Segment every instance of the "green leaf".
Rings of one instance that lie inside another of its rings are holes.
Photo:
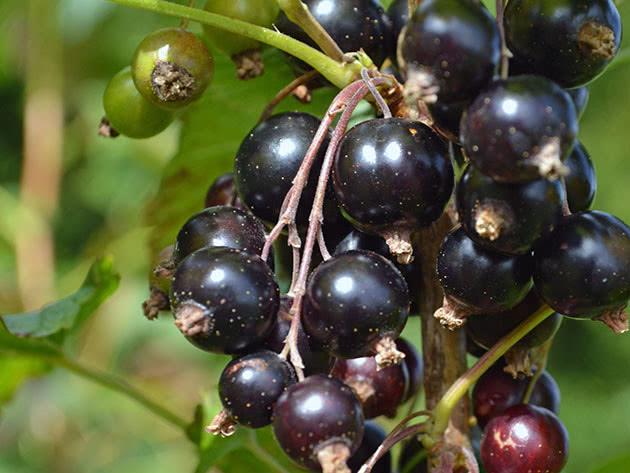
[[[38,311],[20,314],[4,315],[2,320],[8,331],[16,337],[23,337],[38,338],[51,336],[65,330],[77,328],[96,310],[105,299],[115,291],[119,284],[120,276],[113,268],[113,261],[111,257],[105,257],[98,260],[92,265],[84,282],[78,291],[56,302],[46,306]],[[54,339],[59,342],[63,337],[63,333]]]
[[[630,472],[630,455],[623,455],[625,456],[618,457],[610,461],[605,465],[594,470],[590,473],[613,473]]]
[[[0,407],[11,399],[14,393],[24,381],[29,378],[45,374],[52,369],[52,365],[42,359],[21,357],[13,357],[4,355],[0,355],[0,371],[2,374],[2,383],[0,383]]]
[[[61,356],[61,350],[48,340],[24,338],[18,338],[10,333],[0,318],[0,353],[14,355],[23,355],[44,358],[53,358]]]
[[[153,228],[150,237],[150,248],[153,256],[164,248],[173,243],[178,230],[189,217],[203,209],[204,196],[209,186],[219,175],[232,170],[234,157],[242,140],[258,121],[259,115],[280,89],[292,81],[294,77],[280,51],[268,49],[263,53],[265,72],[261,77],[246,81],[240,81],[234,77],[234,66],[229,59],[217,55],[213,82],[203,98],[189,108],[183,116],[183,125],[178,152],[166,168],[157,194],[146,210],[146,220]],[[314,91],[311,105],[302,105],[292,97],[286,98],[274,111],[301,110],[322,117],[337,90],[330,86]]]

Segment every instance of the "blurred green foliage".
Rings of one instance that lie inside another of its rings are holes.
[[[51,221],[55,255],[55,290],[60,298],[78,289],[94,258],[111,253],[122,278],[119,290],[88,320],[70,349],[84,364],[115,372],[170,409],[192,420],[194,409],[201,400],[209,417],[219,409],[215,382],[228,357],[204,354],[185,342],[167,318],[149,323],[141,316],[140,304],[147,295],[146,277],[151,253],[168,244],[185,218],[202,207],[205,190],[215,176],[228,170],[239,142],[256,121],[264,105],[292,78],[279,52],[265,51],[267,71],[263,78],[248,82],[236,81],[230,61],[218,56],[215,83],[204,97],[163,134],[148,140],[105,140],[95,135],[102,112],[101,95],[109,78],[128,63],[136,44],[153,29],[176,24],[176,20],[96,0],[5,0],[0,3],[0,212],[0,314],[15,313],[24,310],[17,283],[16,230],[22,219],[18,206],[23,155],[22,131],[29,76],[29,45],[47,37],[52,57],[58,53],[63,114],[63,150],[59,200]],[[198,462],[195,448],[181,432],[129,400],[60,369],[27,382],[11,399],[12,390],[24,379],[48,371],[52,366],[43,360],[2,355],[0,359],[0,399],[2,403],[0,421],[0,472],[119,473],[153,471],[194,472]],[[627,336],[615,336],[601,324],[566,319],[553,346],[548,367],[562,389],[561,417],[571,436],[571,451],[566,473],[622,473],[630,471],[630,378],[626,368],[630,353]],[[580,138],[595,160],[600,186],[594,207],[611,212],[630,223],[630,134],[627,130],[630,119],[630,47],[622,46],[621,58],[591,86],[590,102],[581,121]],[[212,455],[226,454],[210,471],[289,471],[291,465],[272,442],[267,429],[258,435],[244,431],[231,440],[216,439],[201,432],[207,465],[214,463]],[[318,90],[310,107],[288,98],[278,110],[299,108],[321,115],[334,90]],[[413,319],[406,330],[407,337],[419,342],[419,323]],[[626,27],[630,27],[630,4],[620,2],[619,8]]]

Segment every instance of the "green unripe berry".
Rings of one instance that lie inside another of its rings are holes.
[[[156,135],[165,129],[175,118],[174,113],[160,108],[147,101],[137,90],[133,81],[130,67],[128,66],[112,77],[105,90],[103,98],[103,104],[107,119],[116,132],[132,138],[146,138]]]
[[[171,110],[183,108],[198,99],[203,93],[211,82],[214,71],[214,61],[211,53],[203,42],[194,34],[184,29],[172,27],[155,31],[146,37],[138,46],[132,60],[132,73],[134,82],[138,90],[147,100],[160,107]]]

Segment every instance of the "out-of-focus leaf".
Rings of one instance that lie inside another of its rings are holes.
[[[0,318],[0,353],[11,355],[21,355],[38,357],[43,358],[52,358],[61,356],[61,350],[48,340],[41,340],[26,338],[19,338],[13,335],[9,332]]]
[[[157,194],[148,207],[146,213],[147,223],[153,227],[150,238],[151,255],[156,255],[165,247],[173,243],[178,230],[189,217],[203,208],[204,196],[210,184],[221,174],[232,170],[234,157],[242,140],[255,125],[262,111],[275,95],[294,78],[281,53],[275,50],[266,50],[263,55],[265,70],[264,75],[253,80],[241,81],[234,77],[234,65],[227,59],[217,55],[213,82],[201,100],[191,106],[183,116],[183,126],[178,153],[166,168]],[[292,97],[288,97],[274,111],[301,110],[322,117],[336,91],[332,86],[314,91],[312,104],[302,105]]]
[[[50,336],[65,330],[76,328],[82,324],[118,286],[120,277],[113,268],[113,258],[105,257],[98,260],[92,265],[82,286],[74,293],[37,311],[20,314],[5,315],[1,318],[8,331],[17,337],[25,337],[38,338]],[[54,342],[60,342],[63,337],[55,337]]]
[[[590,473],[615,473],[630,472],[630,455],[623,455],[625,456],[618,457],[610,461],[605,465],[594,470]]]
[[[0,383],[0,406],[10,400],[17,389],[22,383],[29,378],[45,374],[52,368],[51,364],[41,359],[0,355],[0,371],[2,374],[2,383]]]

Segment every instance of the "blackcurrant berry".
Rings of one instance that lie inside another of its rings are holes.
[[[481,444],[481,456],[483,464],[488,473],[524,473],[538,471],[552,473],[559,473],[565,465],[568,456],[569,442],[567,431],[555,414],[545,408],[520,404],[506,409],[502,414],[492,419],[484,429]]]
[[[409,21],[399,50],[405,63],[400,65],[403,70],[407,70],[408,84],[418,82],[424,89],[433,88],[439,102],[455,102],[471,99],[490,82],[500,59],[500,39],[495,20],[482,3],[468,0],[423,0]]]
[[[581,143],[577,142],[573,150],[564,163],[569,170],[569,174],[564,178],[566,187],[566,193],[570,211],[574,213],[589,209],[594,199],[597,189],[597,182],[595,169],[590,156],[587,151]]]
[[[576,109],[569,95],[561,88],[549,80],[538,76],[517,76],[509,79],[496,81],[478,96],[464,113],[460,127],[460,139],[466,153],[475,167],[488,176],[500,182],[514,182],[534,179],[542,177],[553,179],[567,172],[562,162],[573,149],[578,130]]]
[[[576,108],[578,118],[581,117],[588,103],[589,95],[589,88],[586,86],[567,90],[573,101]]]
[[[369,120],[354,127],[343,137],[332,170],[333,186],[340,206],[346,217],[358,228],[367,232],[379,234],[388,240],[388,244],[394,254],[400,255],[399,262],[410,262],[411,247],[404,235],[418,228],[427,226],[441,216],[452,192],[453,184],[453,170],[446,145],[436,134],[423,124],[401,118]]]
[[[174,263],[179,264],[186,256],[199,249],[209,247],[225,247],[234,248],[249,253],[260,255],[266,240],[264,226],[251,214],[243,210],[227,206],[218,206],[207,208],[193,216],[184,224],[177,235],[173,257]],[[269,261],[273,261],[274,257],[270,256]]]
[[[397,349],[402,352],[405,356],[403,363],[407,368],[409,376],[409,388],[403,402],[405,402],[415,396],[418,391],[422,388],[423,382],[424,369],[423,360],[421,355],[412,343],[401,337],[396,340]]]
[[[622,35],[622,27],[619,13],[613,0],[511,0],[505,10],[504,21],[507,45],[514,56],[509,65],[517,73],[530,73],[544,75],[566,88],[583,86],[602,73],[618,52]]]
[[[563,215],[563,206],[565,198],[565,192],[561,180],[550,181],[539,179],[522,183],[507,184],[496,182],[469,164],[457,184],[456,199],[459,219],[468,236],[480,245],[495,250],[513,254],[522,254],[528,252],[533,244],[541,235],[554,227]]]
[[[475,416],[482,427],[486,425],[491,419],[501,414],[508,408],[523,402],[523,398],[532,380],[530,377],[516,378],[505,372],[502,365],[498,364],[486,371],[476,383],[472,393],[472,402]],[[557,384],[547,371],[543,371],[535,384],[528,403],[536,406],[543,407],[555,413],[558,412],[560,401],[560,392]]]
[[[436,127],[441,131],[451,135],[455,140],[459,140],[461,118],[464,111],[470,104],[470,100],[458,102],[447,103],[440,102],[428,104],[429,111]]]
[[[462,325],[465,314],[501,312],[515,306],[526,296],[531,286],[531,263],[529,255],[518,256],[495,252],[478,245],[466,235],[464,230],[461,226],[446,236],[439,250],[437,262],[437,273],[448,304],[436,313],[436,317],[451,328]]]
[[[214,61],[211,53],[202,41],[194,34],[182,28],[165,28],[156,31],[147,36],[138,46],[132,60],[132,73],[134,82],[140,94],[155,105],[170,110],[181,109],[198,99],[210,84],[214,71]]]
[[[285,392],[289,386],[297,382],[295,372],[289,363],[271,351],[262,351],[234,359],[225,367],[220,377],[218,386],[221,403],[232,419],[241,425],[253,428],[263,427],[271,423],[273,408],[281,394]]]
[[[269,333],[273,325],[280,297],[278,284],[273,273],[269,267],[259,256],[230,248],[218,247],[198,250],[187,257],[178,265],[171,287],[171,302],[176,320],[175,324],[191,343],[204,350],[219,353],[238,354],[260,343]]]
[[[337,359],[330,374],[340,379],[354,390],[362,405],[364,417],[370,419],[382,415],[390,417],[395,417],[398,406],[403,402],[407,395],[409,383],[409,376],[407,368],[404,362],[378,370],[376,361],[374,357],[362,357],[351,359]]]
[[[408,316],[409,298],[405,280],[392,263],[378,254],[365,251],[350,251],[331,258],[316,268],[313,272],[308,283],[304,301],[303,321],[306,332],[331,355],[344,358],[352,358],[379,355],[378,363],[383,366],[399,362],[402,356],[395,348],[394,341],[403,329]]]
[[[366,421],[364,427],[364,434],[363,439],[356,453],[348,460],[347,465],[350,469],[352,473],[358,473],[362,465],[373,455],[376,450],[386,438],[386,433],[383,428],[373,421]],[[391,473],[391,453],[388,451],[374,466],[371,470],[372,473]]]
[[[232,206],[240,209],[244,209],[244,206],[239,197],[235,185],[233,173],[229,172],[218,177],[210,186],[206,194],[205,201],[205,208],[217,206]]]
[[[558,312],[569,317],[586,318],[599,318],[618,331],[626,331],[627,315],[623,312],[630,298],[630,228],[618,218],[604,212],[596,211],[583,211],[563,218],[557,227],[537,243],[534,253],[533,276],[536,290],[545,302]]]
[[[387,9],[387,14],[389,17],[392,25],[391,30],[391,42],[393,46],[393,54],[392,59],[395,60],[397,46],[400,34],[404,26],[406,26],[409,21],[410,16],[409,7],[409,0],[394,0]]]
[[[116,133],[133,138],[146,138],[156,135],[168,127],[175,117],[173,113],[159,108],[148,101],[139,93],[133,82],[130,66],[115,74],[108,84],[105,90],[103,98],[103,104],[107,120]],[[111,137],[112,130],[109,131]]]
[[[342,470],[343,465],[357,450],[362,440],[364,429],[364,422],[360,403],[350,388],[335,377],[320,375],[313,375],[292,386],[279,398],[273,413],[273,431],[278,442],[286,454],[294,461],[301,466],[315,472],[323,471],[327,473]]]

